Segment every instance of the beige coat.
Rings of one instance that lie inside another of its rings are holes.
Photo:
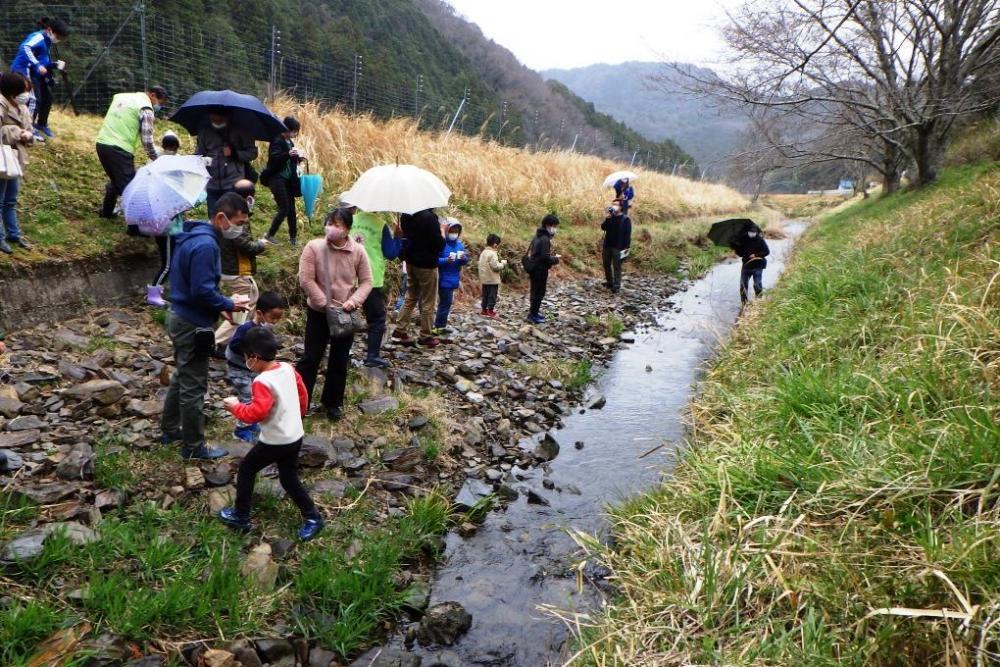
[[[5,97],[0,94],[0,142],[15,148],[23,171],[27,165],[28,159],[27,146],[33,143],[33,137],[26,140],[22,139],[22,134],[25,130],[31,135],[32,129],[32,123],[30,113],[26,105],[19,105],[12,103]]]
[[[480,255],[478,268],[479,272],[479,277],[481,284],[494,285],[501,284],[501,270],[507,266],[507,260],[500,260],[497,250],[487,246]]]
[[[327,243],[325,237],[307,242],[300,257],[298,276],[300,285],[306,293],[309,307],[322,312],[327,305],[326,290],[323,280],[330,280],[331,299],[342,304],[351,303],[357,307],[362,305],[372,289],[372,274],[369,261],[363,246],[349,238],[343,247],[338,248]],[[323,268],[324,260],[328,260],[326,269]]]

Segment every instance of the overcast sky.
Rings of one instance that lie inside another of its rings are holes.
[[[720,45],[717,28],[726,20],[725,9],[737,7],[743,0],[578,0],[447,0],[462,15],[478,25],[488,37],[509,49],[526,65],[537,70],[553,68],[574,68],[596,63],[618,63],[631,60],[647,61],[668,60],[710,65],[716,60]]]

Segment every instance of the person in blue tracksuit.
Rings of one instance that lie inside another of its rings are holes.
[[[51,88],[55,70],[60,69],[65,65],[62,61],[52,61],[50,54],[51,45],[66,39],[69,34],[69,27],[63,20],[43,18],[38,22],[39,30],[29,34],[19,46],[10,69],[32,80],[33,96],[29,104],[36,133],[41,139],[54,136],[48,125],[48,119],[53,100]]]
[[[445,237],[445,243],[438,260],[439,281],[438,290],[438,305],[434,325],[436,334],[439,330],[443,331],[447,325],[453,301],[453,294],[460,284],[462,267],[469,263],[469,257],[465,247],[460,238],[462,230],[462,225],[454,219],[449,219],[446,224]]]
[[[634,197],[634,190],[630,183],[630,178],[622,178],[615,182],[614,187],[616,195],[616,199],[620,201],[621,209],[622,214],[627,216],[631,205],[631,202]]]

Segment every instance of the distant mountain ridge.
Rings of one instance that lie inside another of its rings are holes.
[[[592,103],[598,111],[611,115],[647,137],[656,140],[668,137],[689,153],[712,175],[722,175],[726,170],[725,157],[738,146],[745,121],[737,111],[718,108],[714,103],[701,99],[674,85],[654,82],[650,79],[665,71],[665,63],[632,61],[616,65],[598,64],[580,68],[544,70],[542,75],[565,85],[575,94]],[[711,70],[690,66],[700,74],[712,76]]]

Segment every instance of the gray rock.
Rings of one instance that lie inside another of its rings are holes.
[[[163,406],[162,402],[154,400],[144,401],[136,399],[131,399],[128,404],[126,410],[131,414],[138,416],[149,418],[157,416],[162,413]]]
[[[255,644],[258,655],[264,663],[269,663],[274,667],[294,667],[295,663],[295,652],[294,647],[291,642],[283,639],[256,639]]]
[[[422,615],[429,606],[431,594],[431,588],[427,581],[423,579],[416,579],[410,586],[405,595],[402,602],[402,608],[406,611],[417,616]]]
[[[472,617],[458,602],[443,602],[428,609],[422,620],[417,633],[417,639],[424,645],[443,645],[450,646],[471,627]]]
[[[125,387],[119,382],[112,380],[95,379],[70,387],[63,392],[64,396],[78,400],[85,400],[90,399],[102,405],[111,405],[117,403],[126,393]]]
[[[403,649],[392,647],[380,647],[371,649],[351,663],[349,667],[420,667],[422,663],[422,658]],[[435,655],[435,666],[440,663],[439,656]]]
[[[329,440],[316,436],[308,435],[303,438],[302,446],[300,450],[299,459],[300,464],[305,467],[323,467],[335,456],[335,452]]]
[[[549,506],[550,502],[545,498],[538,494],[536,491],[529,489],[527,493],[527,502],[530,504],[534,504],[544,506]]]
[[[311,649],[309,656],[309,660],[308,667],[330,667],[338,658],[338,654],[318,646]]]
[[[385,453],[382,457],[382,462],[391,469],[395,471],[406,472],[411,471],[423,461],[424,455],[422,448],[413,446],[394,449]]]
[[[123,667],[163,667],[167,664],[165,656],[157,655],[151,655],[138,658],[128,661]]]
[[[36,443],[40,438],[40,430],[27,430],[13,433],[0,433],[0,448],[17,448]]]
[[[18,471],[23,465],[23,458],[18,454],[10,450],[0,450],[0,472],[5,472],[3,473]]]
[[[1,416],[11,419],[15,418],[21,411],[24,406],[24,403],[16,397],[5,395],[0,395],[0,416]]]
[[[385,489],[389,491],[411,491],[419,481],[412,476],[404,473],[387,471],[379,474],[377,478],[380,485]]]
[[[16,489],[13,493],[24,497],[38,505],[48,505],[56,503],[75,494],[78,490],[77,486],[61,482],[51,482],[21,486]]]
[[[484,498],[492,495],[492,488],[487,484],[481,481],[474,479],[467,479],[454,499],[453,504],[461,511],[469,511]]]
[[[34,415],[24,415],[15,418],[7,424],[7,430],[12,432],[29,431],[46,428],[46,424],[38,417]]]
[[[91,529],[77,522],[55,522],[21,533],[5,546],[1,560],[8,562],[26,561],[35,558],[43,552],[45,541],[55,534],[62,534],[74,545],[80,546],[94,542],[98,540],[97,534]]]
[[[227,650],[233,654],[242,667],[263,667],[261,660],[253,646],[248,640],[237,640],[228,645]]]
[[[69,480],[80,480],[93,478],[94,472],[94,453],[92,447],[86,443],[77,443],[56,468],[56,474],[59,478]]]
[[[360,411],[365,414],[371,414],[375,415],[398,409],[399,405],[398,400],[391,396],[386,395],[364,401],[359,406]]]
[[[347,491],[351,486],[347,481],[343,480],[326,479],[317,481],[312,488],[312,494],[331,497],[337,499],[342,499],[345,495]]]
[[[428,423],[428,418],[424,415],[416,415],[409,420],[407,425],[410,430],[417,431],[425,427]]]
[[[597,410],[601,409],[605,406],[607,401],[605,395],[599,394],[592,399],[586,406],[588,409]]]
[[[550,461],[557,457],[560,451],[560,446],[557,440],[549,433],[545,433],[540,442],[538,443],[533,452],[534,456],[542,461]]]

